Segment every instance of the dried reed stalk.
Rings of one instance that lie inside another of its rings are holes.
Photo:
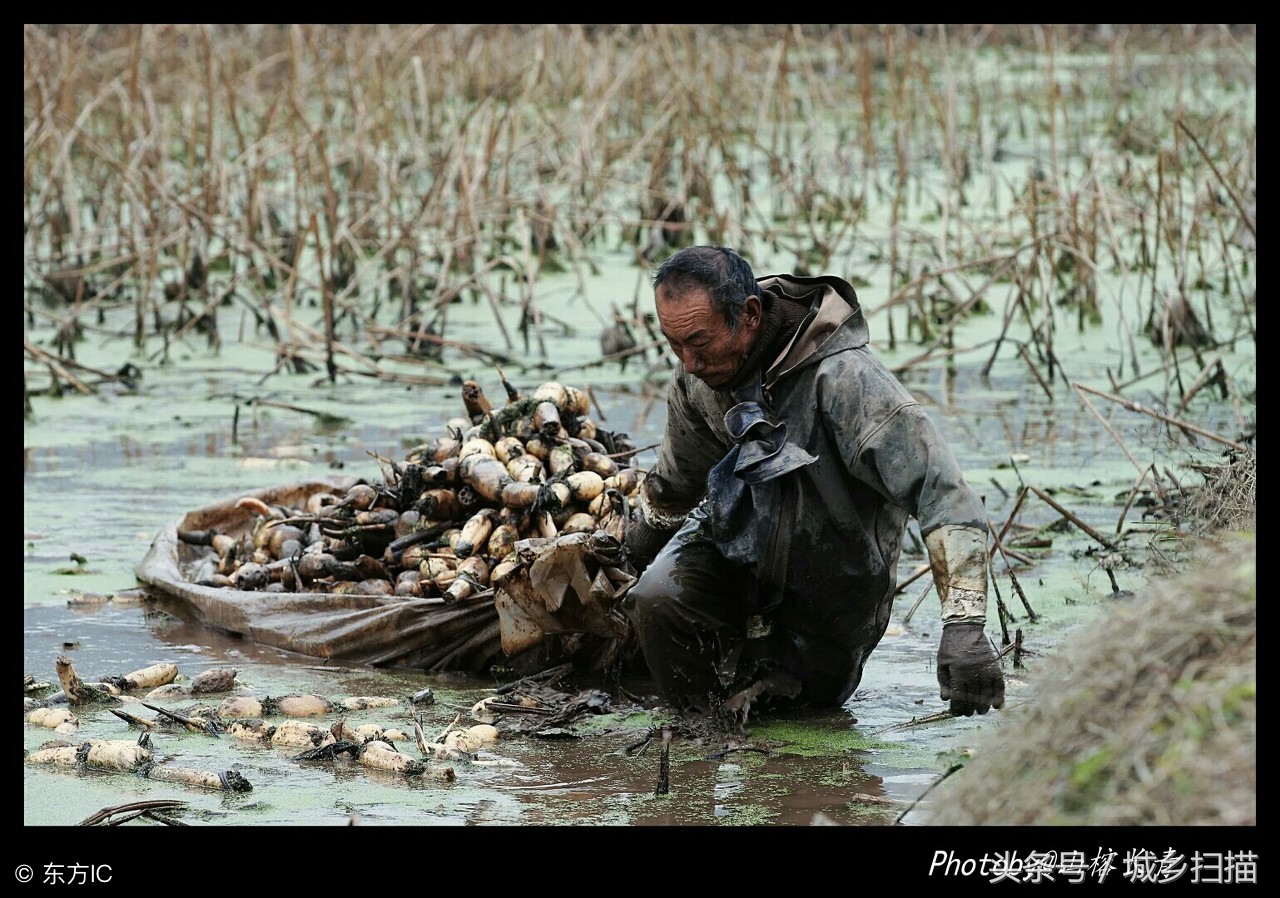
[[[1174,416],[1166,415],[1144,406],[1139,403],[1080,384],[1073,382],[1072,386],[1078,390],[1083,390],[1121,405],[1129,410],[1144,414],[1187,431],[1225,445],[1238,451],[1244,451],[1248,448],[1242,444],[1184,421]]]
[[[1052,507],[1072,523],[1104,547],[1111,551],[1116,551],[1116,545],[1107,539],[1073,513],[1068,510],[1041,489],[1033,486],[1029,488],[1034,494]]]

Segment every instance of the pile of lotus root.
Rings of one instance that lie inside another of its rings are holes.
[[[480,598],[518,563],[517,542],[556,540],[567,534],[583,534],[597,557],[624,566],[622,543],[625,522],[643,474],[634,465],[635,448],[626,435],[603,430],[590,418],[587,392],[558,382],[548,382],[526,397],[504,379],[506,405],[493,408],[476,381],[466,381],[462,393],[468,417],[449,420],[446,434],[412,449],[402,463],[382,459],[386,483],[357,482],[343,494],[321,491],[310,496],[305,507],[274,507],[254,497],[238,501],[255,515],[252,525],[238,537],[212,530],[178,532],[181,542],[214,549],[191,579],[201,585],[267,592],[397,595],[451,604]]]

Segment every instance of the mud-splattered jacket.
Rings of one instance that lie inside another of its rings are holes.
[[[658,462],[645,480],[640,505],[648,525],[660,529],[675,527],[695,508],[726,557],[756,566],[760,610],[768,612],[785,600],[789,617],[816,615],[854,658],[858,670],[887,627],[907,518],[914,515],[927,546],[945,621],[986,618],[986,514],[933,421],[899,381],[870,351],[868,330],[852,286],[840,278],[775,275],[758,279],[759,287],[776,301],[801,303],[815,313],[752,388],[717,392],[678,366],[669,385],[667,424]]]

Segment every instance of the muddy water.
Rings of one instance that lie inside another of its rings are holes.
[[[442,729],[503,681],[502,671],[474,677],[324,666],[185,621],[180,607],[122,601],[84,602],[134,586],[133,569],[166,521],[229,494],[335,471],[381,480],[375,454],[396,459],[463,410],[457,387],[405,386],[352,377],[331,384],[316,374],[271,374],[271,347],[231,310],[223,312],[223,333],[243,335],[214,353],[201,339],[175,345],[166,364],[132,350],[127,337],[130,312],[123,310],[89,332],[76,351],[80,362],[111,371],[130,361],[144,371],[137,393],[110,387],[93,396],[37,397],[24,433],[23,672],[56,684],[54,659],[65,652],[85,679],[121,675],[158,662],[173,662],[186,678],[213,667],[235,666],[240,690],[259,697],[305,691],[333,698],[372,695],[400,698],[399,707],[350,714],[347,721],[413,730],[407,698],[429,686],[437,701],[424,710],[427,729]],[[218,793],[131,776],[24,766],[24,826],[71,825],[106,807],[159,797],[182,801],[184,822],[225,826],[544,824],[712,825],[913,824],[931,783],[964,754],[981,728],[999,725],[1001,715],[910,725],[942,709],[933,669],[938,633],[938,602],[919,579],[900,593],[889,633],[869,663],[863,683],[843,709],[765,720],[742,747],[677,736],[670,746],[670,792],[659,797],[660,747],[627,751],[665,717],[616,692],[644,698],[647,683],[612,684],[619,711],[586,720],[560,740],[509,740],[486,754],[493,766],[456,767],[452,783],[431,776],[407,780],[343,762],[298,762],[292,752],[185,732],[158,731],[151,739],[159,763],[241,773],[253,787],[246,793]],[[1142,452],[1139,462],[1175,466],[1214,452],[1174,442],[1152,420],[1111,406],[1100,409],[1115,437],[1060,383],[1050,401],[1015,352],[1005,352],[982,378],[989,347],[956,354],[953,365],[916,368],[902,377],[938,420],[995,522],[1008,516],[1020,483],[1038,486],[1102,533],[1113,534],[1137,472],[1115,438]],[[659,398],[665,363],[655,355],[642,364],[579,367],[599,356],[600,309],[635,296],[638,273],[619,256],[588,281],[588,302],[571,276],[543,281],[545,311],[568,326],[548,325],[549,359],[513,346],[513,353],[538,364],[507,364],[505,375],[525,389],[553,377],[594,390],[601,422],[645,447],[659,441],[665,412]],[[1022,700],[1026,672],[1074,626],[1117,601],[1090,538],[1070,526],[1047,529],[1031,563],[1016,568],[1025,603],[999,561],[995,581],[1025,647],[1020,666],[1005,658],[1009,704]],[[1113,327],[1058,337],[1070,378],[1103,388],[1123,349]],[[501,347],[488,305],[463,302],[451,314],[449,337]],[[495,367],[486,361],[453,354],[438,374],[477,379],[493,397],[503,395]],[[1161,543],[1162,526],[1133,507],[1124,521],[1135,562]],[[74,738],[134,738],[138,733],[106,710],[85,713]],[[988,347],[1000,323],[986,317],[957,331],[957,347]],[[1228,406],[1193,410],[1201,427],[1234,434],[1238,412]],[[1018,520],[1035,526],[1062,521],[1045,503],[1027,501]],[[919,347],[883,347],[883,319],[871,318],[872,331],[890,365],[912,357]],[[248,405],[254,397],[347,417],[338,424],[283,408]],[[1115,571],[1121,589],[1139,589],[1147,572],[1137,563]],[[923,558],[908,540],[899,580],[914,574]],[[1248,374],[1254,359],[1225,351],[1228,372]],[[28,724],[23,747],[33,750],[54,735]],[[988,632],[1001,640],[993,593]],[[133,703],[124,709],[151,718],[154,713]],[[505,319],[514,334],[519,310]],[[190,698],[165,705],[180,712]]]

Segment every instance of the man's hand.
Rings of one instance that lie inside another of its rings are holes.
[[[950,701],[950,711],[955,716],[970,716],[975,713],[984,714],[992,708],[1000,709],[1004,702],[1004,679],[995,650],[986,635],[983,621],[954,621],[944,625],[938,655],[937,671],[941,700]]]
[[[674,534],[674,530],[659,530],[648,525],[637,508],[628,521],[625,529],[623,545],[626,550],[626,556],[638,574],[643,572]]]

